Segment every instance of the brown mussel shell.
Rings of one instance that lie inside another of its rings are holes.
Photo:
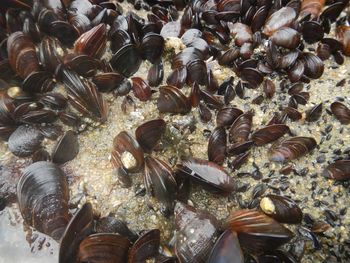
[[[314,138],[310,137],[291,137],[293,138],[288,138],[280,142],[273,144],[269,152],[270,156],[270,160],[276,162],[286,162],[300,157],[307,154],[315,148],[317,144]]]
[[[223,127],[231,126],[234,121],[242,114],[243,114],[243,111],[237,108],[233,107],[225,107],[221,109],[220,109],[217,114],[216,117],[216,123],[218,127],[225,126]]]
[[[130,245],[130,241],[126,238],[118,234],[106,233],[99,233],[97,234],[93,234],[83,239],[79,246],[78,254],[77,256],[78,262],[108,263],[123,263],[127,261],[128,254],[128,250]]]
[[[241,115],[235,120],[230,128],[229,133],[229,141],[232,143],[241,143],[246,142],[248,138],[251,130],[253,114],[250,112],[248,112]]]
[[[342,103],[337,101],[331,104],[331,110],[334,115],[340,122],[342,124],[346,125],[350,123],[350,109]]]
[[[327,178],[338,180],[349,180],[350,178],[350,160],[338,160],[333,163],[329,164],[324,170],[322,174],[324,176]]]
[[[101,57],[105,51],[106,47],[107,39],[107,29],[105,24],[101,24],[97,26],[96,26],[90,30],[81,35],[75,42],[74,51],[77,53],[85,54],[91,57],[101,58]]]
[[[144,151],[145,152],[150,153],[160,140],[166,129],[166,124],[164,120],[162,119],[155,119],[146,122],[140,125],[135,131],[135,136],[137,141]]]
[[[80,242],[86,237],[92,233],[94,225],[93,218],[93,212],[92,207],[90,203],[85,203],[76,213],[71,219],[68,224],[63,235],[60,243],[59,258],[59,263],[76,263],[76,258]]]
[[[144,154],[142,149],[138,143],[128,132],[122,131],[114,138],[113,143],[112,157],[111,162],[115,168],[122,167],[127,171],[132,173],[139,172],[143,168],[144,162]]]
[[[131,248],[129,252],[129,257],[128,261],[122,261],[125,262],[133,263],[140,262],[144,262],[148,259],[156,256],[158,253],[160,242],[160,231],[157,229],[153,229],[146,232],[137,239]]]
[[[289,131],[289,127],[287,125],[283,124],[273,124],[262,128],[256,131],[252,134],[251,138],[257,146],[261,146],[274,141],[278,139],[288,132]]]
[[[232,212],[226,221],[226,226],[232,231],[237,233],[242,248],[254,254],[263,252],[264,251],[271,251],[288,242],[293,236],[292,232],[288,229],[283,226],[273,219],[267,216],[261,212],[252,210],[240,210]]]
[[[184,114],[188,113],[191,109],[191,105],[187,97],[177,88],[173,86],[167,85],[169,86],[163,86],[159,88],[160,94],[157,101],[157,106],[159,111],[165,113]]]
[[[273,218],[280,223],[295,224],[300,224],[302,220],[302,214],[301,210],[297,204],[292,200],[284,196],[274,195],[267,195],[261,199],[260,204],[260,208],[264,213]]]
[[[25,169],[24,170],[17,185],[17,194],[20,210],[25,222],[39,231],[48,235],[57,240],[60,239],[70,219],[68,208],[69,195],[68,182],[66,176],[58,166],[49,162],[41,161],[32,164]]]

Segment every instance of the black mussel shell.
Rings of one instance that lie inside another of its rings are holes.
[[[170,73],[166,81],[168,85],[171,85],[176,87],[180,89],[183,87],[186,82],[187,76],[187,68],[183,66],[175,69]]]
[[[189,85],[196,83],[200,85],[207,85],[207,78],[208,80],[207,73],[207,69],[206,64],[203,60],[197,59],[192,61],[187,64],[187,81]]]
[[[154,33],[147,33],[143,38],[141,43],[140,50],[142,54],[143,57],[148,60],[152,63],[154,63],[159,60],[162,54],[164,46],[164,39],[161,35]]]
[[[147,191],[152,195],[160,202],[164,205],[166,211],[164,211],[167,215],[173,208],[174,202],[177,189],[177,184],[173,176],[173,172],[170,166],[162,160],[147,156],[145,159],[145,164],[144,181]]]
[[[102,73],[95,75],[92,79],[99,91],[104,92],[108,92],[119,88],[123,84],[126,79],[125,77],[115,72],[109,72],[105,73]]]
[[[161,60],[158,62],[154,63],[151,67],[148,72],[147,79],[148,82],[151,87],[156,87],[162,83],[164,76],[164,69],[162,61]]]
[[[51,79],[50,75],[45,71],[35,71],[37,72],[33,72],[27,76],[24,80],[22,84],[22,87],[23,91],[31,93],[42,93],[50,91],[52,87],[51,85],[46,85],[49,83],[46,81],[50,81]]]
[[[38,57],[41,64],[46,70],[51,72],[53,73],[55,72],[57,67],[62,63],[62,59],[64,55],[64,50],[60,43],[57,39],[46,36],[41,42],[39,45]]]
[[[127,77],[129,77],[135,73],[138,70],[142,60],[136,48],[133,44],[128,44],[119,49],[113,56],[110,62],[113,68],[118,72],[122,74]]]
[[[317,144],[314,138],[310,137],[292,137],[276,143],[272,145],[269,152],[270,154],[270,160],[276,162],[286,162],[300,157],[307,154],[315,148]]]
[[[94,59],[94,58],[87,55],[81,54],[68,54],[64,59],[65,66],[74,71],[78,74],[85,77],[91,77],[95,75],[98,68],[98,61]]]
[[[258,211],[250,210],[240,210],[232,212],[226,221],[226,226],[232,231],[238,233],[238,238],[243,249],[247,250],[248,252],[256,254],[265,251],[271,251],[288,242],[293,236],[292,232],[288,229],[273,219]]]
[[[115,168],[122,167],[129,172],[136,172],[140,171],[143,167],[144,163],[144,154],[142,149],[138,143],[128,132],[122,131],[114,138],[113,143],[112,157],[111,162]]]
[[[261,199],[260,204],[260,208],[264,213],[273,218],[280,223],[295,224],[300,224],[302,220],[302,214],[301,210],[297,204],[291,199],[284,196],[274,195],[267,195]]]
[[[52,153],[52,161],[55,163],[60,165],[72,160],[76,157],[79,151],[79,145],[77,135],[72,131],[67,131],[57,143]]]
[[[56,110],[63,110],[66,108],[67,104],[67,100],[62,94],[53,92],[51,93],[46,93],[41,96],[39,100],[39,102],[43,103],[43,104],[51,109]]]
[[[135,242],[138,238],[138,235],[128,228],[127,224],[123,221],[118,219],[113,216],[108,216],[106,217],[102,217],[97,220],[96,225],[96,232],[101,233],[116,233],[128,238],[131,242]]]
[[[307,77],[315,79],[319,78],[322,76],[324,69],[324,65],[322,60],[317,56],[311,53],[304,53],[302,57],[304,57],[302,59],[304,63],[305,69],[304,68],[304,73]]]
[[[215,163],[208,161],[196,158],[190,158],[177,165],[177,171],[183,174],[188,177],[194,182],[202,185],[212,192],[216,194],[222,195],[226,195],[232,192],[234,188],[233,180],[223,168]]]
[[[251,112],[247,112],[245,113],[240,115],[233,123],[230,128],[229,133],[229,141],[232,143],[241,143],[247,141],[248,138],[251,130],[253,114]]]
[[[350,160],[338,160],[333,163],[329,164],[324,170],[322,174],[324,176],[327,178],[338,180],[349,180],[350,178]]]
[[[216,123],[218,127],[225,126],[223,127],[231,126],[232,124],[239,116],[243,114],[243,111],[237,108],[233,107],[223,107],[225,108],[220,109],[217,114],[216,117]]]
[[[25,157],[29,156],[39,149],[44,138],[40,132],[37,128],[33,126],[21,125],[12,133],[8,140],[8,146],[10,151],[15,155],[21,157]]]
[[[263,83],[263,90],[266,97],[266,98],[270,99],[274,96],[276,88],[275,89],[275,85],[273,81],[269,79],[265,79]]]
[[[145,152],[150,153],[160,140],[166,129],[166,124],[164,120],[162,119],[155,119],[146,122],[140,125],[135,131],[135,137],[139,144]]]
[[[307,43],[312,44],[317,42],[321,40],[322,39],[324,35],[324,31],[322,26],[319,22],[315,21],[307,21],[303,23],[302,24],[302,29],[301,27],[303,38]]]
[[[258,87],[263,81],[264,79],[262,73],[258,70],[254,68],[243,68],[240,74],[241,74],[242,81],[243,80],[247,82],[254,88]]]
[[[39,231],[44,233],[59,241],[70,219],[68,208],[69,195],[68,182],[66,176],[58,166],[49,162],[42,161],[34,163],[26,168],[23,172],[21,177],[17,185],[17,194],[20,210],[25,222]]]
[[[251,138],[257,146],[261,146],[274,141],[278,139],[288,132],[289,131],[289,127],[287,125],[283,124],[272,124],[257,130],[252,134]]]
[[[216,127],[212,132],[209,139],[208,144],[208,160],[218,164],[221,165],[223,164],[226,156],[227,136],[226,131],[224,127]]]
[[[63,44],[70,47],[79,36],[79,33],[77,29],[73,27],[70,23],[63,21],[56,21],[51,23],[50,28],[50,34],[58,38],[61,42]]]
[[[226,230],[217,240],[210,254],[209,258],[208,263],[243,263],[244,261],[244,256],[240,246],[239,241],[237,237],[237,233]]]
[[[305,120],[309,122],[314,122],[318,120],[321,117],[322,113],[323,104],[321,103],[319,103],[306,111],[306,115]]]
[[[191,105],[187,97],[177,88],[173,86],[167,85],[169,86],[163,86],[159,88],[160,94],[157,103],[158,111],[166,113],[184,114],[188,113],[191,109]]]

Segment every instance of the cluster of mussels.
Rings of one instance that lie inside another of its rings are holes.
[[[350,31],[347,0],[192,0],[144,0],[130,1],[135,8],[148,11],[146,20],[133,12],[123,13],[123,7],[115,1],[87,0],[4,0],[0,8],[0,137],[8,143],[9,150],[18,157],[31,157],[32,163],[23,170],[17,185],[17,199],[25,223],[60,242],[59,262],[143,262],[152,258],[157,262],[297,262],[301,260],[280,247],[293,239],[293,232],[282,224],[300,224],[303,216],[296,202],[287,197],[279,195],[268,195],[261,198],[259,208],[233,211],[222,223],[213,215],[188,205],[191,184],[197,184],[216,195],[227,196],[235,190],[233,178],[222,166],[229,157],[228,167],[234,171],[247,161],[251,149],[274,142],[269,151],[270,161],[284,163],[304,156],[317,147],[316,139],[294,135],[286,124],[287,117],[294,122],[302,118],[297,105],[306,105],[310,96],[303,88],[303,84],[322,76],[324,69],[323,61],[331,57],[339,64],[344,63],[344,56],[350,56]],[[135,136],[123,130],[114,138],[111,162],[124,187],[131,186],[131,174],[141,172],[147,192],[159,201],[164,216],[169,217],[175,214],[176,231],[171,251],[160,245],[160,231],[155,229],[139,233],[130,230],[124,222],[112,217],[95,218],[90,203],[85,203],[72,218],[70,211],[68,179],[60,166],[75,158],[79,151],[78,136],[84,126],[107,122],[108,108],[103,93],[111,93],[116,97],[124,97],[125,103],[132,103],[131,91],[139,101],[152,100],[153,93],[157,93],[157,108],[161,114],[186,114],[197,107],[201,122],[208,123],[216,113],[216,128],[211,132],[208,142],[208,161],[187,155],[173,169],[169,163],[151,155],[167,130],[167,123],[160,118],[145,122],[135,130]],[[262,87],[264,94],[255,98],[251,103],[260,104],[274,96],[276,88],[272,79],[277,76],[284,78],[279,87],[290,95],[288,106],[282,109],[263,127],[252,130],[253,111],[244,112],[230,104],[236,95],[245,100],[245,90]],[[326,166],[323,173],[325,177],[340,180],[350,180],[350,160],[338,160]],[[344,125],[350,123],[350,109],[339,101],[334,101],[328,111]],[[219,83],[214,71],[216,64],[232,69],[240,80],[234,86],[232,76]],[[321,102],[306,111],[306,121],[313,122],[320,118],[323,106]],[[151,63],[147,78],[133,77],[144,60]],[[55,140],[60,138],[50,155],[42,145],[45,138]],[[306,51],[305,44],[319,43],[315,51]],[[181,51],[166,50],[167,46],[178,43]],[[170,63],[171,71],[165,79],[165,63]],[[287,164],[282,170],[286,175],[292,168]],[[335,38],[325,37],[335,28]],[[191,87],[188,93],[182,91],[184,86]],[[281,139],[288,132],[290,137]]]

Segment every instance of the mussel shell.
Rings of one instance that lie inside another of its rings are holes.
[[[209,139],[208,144],[208,160],[216,163],[220,165],[222,165],[224,162],[226,156],[227,136],[226,131],[224,127],[216,127],[212,132]]]
[[[187,81],[190,85],[194,83],[196,83],[200,85],[206,85],[208,77],[207,76],[207,69],[206,64],[203,60],[197,59],[192,61],[187,64],[187,70],[188,74],[187,77]]]
[[[218,221],[214,216],[204,211],[196,211],[194,207],[189,206],[179,202],[177,202],[175,208],[176,241],[175,246],[175,252],[180,262],[194,263],[197,262],[206,262],[212,248],[218,235]]]
[[[244,256],[240,246],[239,241],[237,237],[237,233],[226,230],[217,240],[210,254],[209,258],[208,263],[243,263],[244,261]]]
[[[164,75],[164,69],[162,61],[161,60],[158,62],[154,63],[151,67],[148,72],[147,80],[149,84],[151,87],[155,87],[159,85],[163,81]]]
[[[148,33],[143,37],[140,49],[143,57],[148,60],[153,64],[159,59],[162,54],[164,46],[164,39],[161,35],[154,33]]]
[[[142,61],[138,51],[137,51],[136,47],[132,44],[127,44],[118,50],[113,56],[110,62],[114,69],[118,72],[122,74],[127,77],[129,77],[135,73],[139,68],[140,65]]]
[[[145,159],[145,166],[144,181],[147,191],[163,204],[168,211],[165,212],[172,211],[173,207],[177,188],[176,182],[173,176],[173,172],[170,166],[162,160],[148,156]]]
[[[128,238],[131,242],[135,242],[138,238],[138,235],[133,231],[129,229],[126,222],[121,220],[120,220],[113,216],[109,216],[105,217],[102,217],[97,220],[95,228],[97,233],[116,233],[120,235]]]
[[[288,132],[289,131],[289,127],[287,125],[283,124],[273,124],[262,128],[256,131],[252,134],[251,138],[257,146],[265,145],[266,144],[274,141],[278,139]]]
[[[74,50],[76,53],[80,53],[85,54],[91,57],[100,58],[101,58],[104,52],[105,52],[107,40],[107,30],[106,25],[102,23],[101,25],[96,26],[83,34],[79,37],[75,43]]]
[[[159,88],[160,94],[157,103],[158,110],[161,112],[173,113],[178,114],[184,114],[188,113],[191,109],[191,105],[189,101],[185,95],[177,88],[173,86],[167,85],[169,86],[163,86]]]
[[[327,178],[338,180],[349,180],[350,178],[350,160],[338,160],[333,163],[329,164],[324,170],[322,174],[324,176]]]
[[[62,58],[64,54],[64,50],[60,43],[57,39],[49,37],[45,37],[41,42],[39,45],[39,60],[42,66],[47,70],[53,73],[54,73],[58,65],[62,63]]]
[[[146,122],[140,125],[135,131],[135,136],[137,141],[144,151],[145,152],[150,153],[160,140],[166,129],[166,124],[164,120],[162,119],[155,119]]]
[[[276,162],[284,162],[299,158],[300,157],[310,152],[311,151],[315,148],[317,144],[314,138],[310,137],[292,137],[276,143],[272,145],[269,152],[270,154],[270,160]]]
[[[125,77],[115,72],[108,72],[106,73],[101,73],[94,76],[92,80],[95,84],[99,90],[99,91],[104,92],[108,92],[118,88],[125,80]]]
[[[283,27],[288,26],[294,21],[297,15],[294,9],[290,7],[282,7],[282,8],[270,15],[271,16],[267,19],[263,28],[263,33],[269,36],[273,34],[274,32]]]
[[[37,150],[39,149],[44,138],[43,137],[39,130],[33,126],[21,125],[13,132],[9,138],[8,143],[9,150],[15,155],[21,157],[25,157],[29,156]]]
[[[187,77],[187,68],[183,66],[173,70],[169,75],[166,81],[168,85],[174,86],[180,89],[183,87],[186,81]]]
[[[58,38],[61,42],[63,44],[70,47],[79,36],[79,31],[75,28],[69,23],[65,21],[56,21],[51,23],[50,28],[50,34]]]
[[[350,110],[347,106],[340,102],[336,101],[331,104],[331,110],[334,115],[342,124],[346,125],[350,123]]]
[[[190,177],[193,182],[203,185],[207,190],[214,193],[214,194],[225,195],[232,192],[234,188],[233,180],[223,168],[215,163],[201,159],[195,158],[190,158],[177,165],[177,171],[186,175]]]
[[[225,107],[221,109],[220,109],[217,114],[216,117],[216,123],[218,127],[222,126],[227,127],[227,126],[231,126],[234,121],[242,114],[243,114],[243,111],[237,108],[233,107]]]
[[[79,246],[77,258],[79,262],[104,263],[123,263],[127,261],[128,254],[128,250],[130,245],[130,241],[126,238],[122,236],[117,234],[107,233],[99,233],[97,234],[93,234],[83,239]]]
[[[322,110],[323,104],[321,103],[319,103],[306,111],[306,115],[305,120],[309,122],[314,122],[318,120],[321,116],[322,114]]]
[[[253,115],[251,112],[247,112],[243,114],[242,114],[236,118],[236,119],[231,126],[229,132],[229,141],[232,143],[241,143],[247,141],[248,138],[251,130]]]
[[[85,77],[90,77],[94,76],[98,68],[98,61],[94,59],[94,58],[87,55],[81,54],[69,54],[64,58],[64,62],[65,66],[74,71],[78,74]]]
[[[76,135],[73,131],[67,131],[57,143],[53,150],[52,155],[52,161],[57,164],[60,165],[72,160],[76,157],[79,151],[79,146],[78,139]]]
[[[303,56],[303,61],[305,66],[304,73],[307,77],[315,79],[319,78],[322,76],[324,69],[324,64],[322,60],[317,56],[311,53],[304,53]]]
[[[273,219],[267,216],[261,212],[252,210],[240,210],[232,212],[226,221],[226,226],[232,231],[237,233],[241,246],[246,250],[251,253],[260,253],[264,251],[271,251],[288,242],[293,236],[292,232],[288,229]]]
[[[297,47],[300,43],[300,39],[301,37],[299,33],[299,32],[294,29],[287,27],[283,27],[274,32],[270,38],[271,41],[278,46],[284,47],[289,49],[293,49]]]
[[[141,101],[146,101],[150,99],[152,95],[152,92],[150,87],[147,82],[146,82],[140,77],[133,77],[131,78],[132,82],[132,89],[134,93],[135,97],[136,97]]]
[[[68,182],[66,177],[62,170],[56,165],[52,163],[41,161],[33,164],[25,168],[17,185],[17,194],[20,210],[25,222],[40,231],[58,240],[60,239],[70,219],[68,208],[69,195]]]
[[[37,72],[33,72],[27,76],[24,80],[22,84],[22,87],[23,91],[31,93],[37,93],[46,92],[50,91],[51,87],[47,82],[51,79],[49,74],[45,71],[35,71]]]
[[[144,262],[148,259],[152,257],[155,257],[158,253],[160,242],[160,233],[159,229],[154,229],[146,232],[141,236],[137,239],[131,248],[129,253],[129,257],[128,262]]]
[[[302,220],[302,212],[298,205],[292,200],[284,196],[274,195],[267,195],[261,199],[260,203],[260,207],[263,212],[277,221],[281,223],[294,224],[300,224]]]
[[[80,243],[83,239],[91,234],[93,230],[93,212],[92,207],[90,203],[85,203],[72,218],[69,222],[62,237],[60,244],[59,257],[59,263],[76,263],[76,256],[78,248]]]
[[[113,142],[112,159],[112,163],[115,168],[122,167],[129,172],[137,172],[141,170],[144,164],[144,154],[142,149],[138,143],[128,132],[122,131],[114,138]]]

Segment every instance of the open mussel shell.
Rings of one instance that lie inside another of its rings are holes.
[[[210,254],[209,258],[208,263],[243,263],[244,261],[244,256],[240,246],[238,238],[236,233],[229,230],[226,230],[217,240]]]
[[[234,190],[234,185],[233,180],[223,168],[215,163],[208,161],[196,158],[190,158],[177,165],[177,172],[185,176],[189,177],[194,182],[204,186],[207,190],[215,194],[222,195],[226,195],[230,193]]]
[[[160,140],[166,129],[166,124],[164,120],[162,119],[155,119],[146,122],[140,125],[135,131],[135,137],[139,144],[145,152],[150,153]]]
[[[92,207],[90,203],[85,203],[72,218],[68,224],[67,228],[66,228],[61,240],[60,244],[59,257],[59,263],[76,263],[76,258],[80,242],[86,237],[92,233],[93,229],[93,212]]]
[[[197,211],[194,207],[178,202],[175,204],[175,217],[176,235],[175,252],[180,262],[206,262],[217,237],[219,224],[215,216],[205,211]]]
[[[130,241],[126,238],[118,234],[106,233],[99,233],[97,234],[93,234],[83,239],[79,246],[77,256],[78,262],[104,263],[122,263],[127,262],[128,250],[130,245]]]
[[[208,160],[218,164],[221,165],[223,164],[226,156],[227,136],[226,131],[224,127],[216,127],[212,132],[209,138],[208,145]]]
[[[338,160],[333,163],[329,164],[324,170],[322,174],[324,176],[327,178],[338,180],[349,180],[350,178],[350,160]]]
[[[271,251],[288,242],[293,236],[292,232],[288,229],[276,221],[272,218],[266,215],[261,212],[252,210],[240,210],[232,212],[226,220],[225,226],[232,231],[237,233],[239,241],[243,249],[244,249],[251,253],[256,254],[266,251]]]
[[[172,211],[174,202],[177,189],[177,184],[173,176],[173,172],[171,168],[168,164],[161,160],[150,156],[145,157],[145,166],[144,181],[147,191],[163,204],[166,210],[168,210],[164,212]]]
[[[169,86],[163,86],[159,88],[160,94],[157,101],[157,106],[159,111],[162,112],[167,113],[184,114],[188,113],[191,109],[191,105],[187,97],[177,88],[173,86],[167,85]]]
[[[300,224],[302,220],[302,212],[298,205],[291,199],[284,196],[274,195],[267,195],[261,199],[260,204],[260,208],[264,213],[273,218],[280,223],[295,224]]]
[[[128,132],[122,131],[114,138],[113,142],[112,159],[112,163],[115,168],[122,167],[127,171],[132,173],[140,171],[143,167],[144,163],[144,154],[142,149],[136,140],[136,139],[131,136]]]
[[[276,162],[286,162],[291,160],[296,159],[310,152],[315,148],[317,144],[314,138],[310,137],[291,137],[293,138],[288,138],[280,142],[273,144],[269,151],[270,155],[270,160]]]
[[[72,131],[67,131],[57,143],[52,153],[52,161],[55,163],[60,165],[72,160],[76,157],[79,151],[79,145],[77,135]]]
[[[276,140],[283,136],[285,134],[289,131],[289,127],[287,125],[283,124],[272,124],[257,130],[252,134],[251,138],[257,146],[261,146],[267,144]]]
[[[131,248],[129,252],[129,257],[128,262],[132,263],[141,262],[145,262],[146,260],[151,258],[157,256],[159,250],[160,240],[160,233],[159,229],[153,229],[148,231],[147,231],[137,239]],[[125,262],[127,261],[123,261],[121,262]]]
[[[34,163],[26,168],[24,170],[17,185],[17,196],[21,213],[25,222],[39,231],[48,235],[57,240],[60,239],[70,219],[68,208],[69,194],[68,183],[65,173],[56,165],[49,162],[42,161]]]
[[[33,126],[21,125],[12,133],[8,140],[8,146],[10,151],[15,155],[21,157],[25,157],[29,156],[37,150],[39,149],[44,138],[43,136],[37,128]]]
[[[129,77],[133,75],[138,70],[142,60],[137,49],[136,48],[133,44],[127,44],[120,48],[113,56],[110,62],[113,68],[118,72],[122,74],[127,77]]]
[[[97,26],[96,26],[83,34],[77,39],[74,46],[74,50],[76,53],[80,53],[85,54],[91,57],[100,58],[103,54],[105,52],[107,40],[107,29],[105,24],[101,24]]]
[[[347,106],[340,102],[336,101],[331,104],[331,110],[334,115],[342,124],[346,125],[350,123],[350,110]]]

